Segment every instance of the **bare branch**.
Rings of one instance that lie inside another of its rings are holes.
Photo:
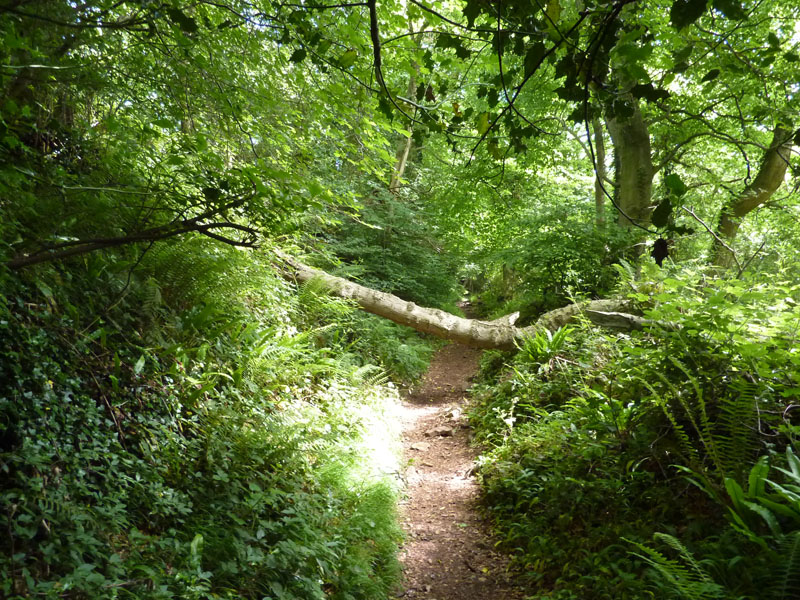
[[[197,232],[227,244],[246,247],[255,247],[254,239],[258,234],[257,229],[227,221],[222,222],[202,223],[205,220],[242,205],[247,198],[240,198],[221,207],[210,209],[195,217],[154,227],[126,235],[113,237],[72,240],[46,247],[34,253],[13,258],[4,264],[11,269],[18,269],[46,262],[58,260],[99,250],[141,242],[156,241],[191,232]],[[225,228],[245,232],[252,239],[246,240],[237,240],[226,237],[210,230]]]
[[[716,232],[711,228],[697,215],[690,209],[682,205],[681,209],[688,214],[704,227],[713,237],[716,241],[719,244],[728,251],[739,269],[742,268],[739,260],[734,250],[718,236]]]

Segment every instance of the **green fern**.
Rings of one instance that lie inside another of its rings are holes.
[[[779,545],[777,553],[780,562],[777,568],[777,578],[771,596],[776,600],[796,600],[800,595],[800,531],[796,531],[784,536]]]
[[[367,364],[356,369],[351,376],[351,380],[362,386],[368,387],[372,387],[384,385],[389,382],[390,379],[387,373],[381,368],[375,365]]]
[[[724,598],[725,594],[723,587],[718,584],[705,572],[689,550],[675,537],[661,533],[656,533],[653,538],[667,545],[678,554],[680,560],[670,559],[660,552],[642,544],[631,542],[644,553],[632,553],[650,565],[662,576],[672,590],[678,592],[678,597],[688,600],[706,600]]]
[[[662,411],[672,426],[676,436],[679,442],[684,461],[698,469],[701,461],[697,450],[692,443],[684,427],[679,421],[670,406],[667,398],[661,394],[647,381],[641,380],[646,389],[650,392],[655,403]],[[665,378],[659,374],[657,374],[671,389],[675,392],[674,386]]]
[[[755,398],[756,386],[741,384],[735,388],[735,392],[720,397],[713,419],[700,380],[685,364],[673,357],[668,360],[680,371],[682,380],[688,383],[689,389],[675,384],[671,378],[659,372],[655,373],[668,391],[667,395],[659,392],[648,381],[642,381],[672,425],[683,451],[693,469],[707,471],[700,451],[709,458],[713,467],[713,475],[720,483],[731,476],[740,481],[744,479],[744,468],[754,460],[758,450],[757,438],[754,429],[756,422]],[[699,447],[693,442],[681,421],[686,419],[699,443]],[[675,414],[676,405],[682,409],[681,414]]]
[[[620,258],[618,263],[611,264],[611,268],[616,272],[619,277],[619,287],[622,289],[629,288],[635,291],[639,291],[635,283],[637,278],[637,274],[635,268],[628,262]]]
[[[562,351],[572,332],[573,328],[567,326],[559,328],[554,332],[544,328],[538,330],[532,335],[525,336],[519,341],[514,341],[523,358],[532,363],[546,363]]]
[[[199,238],[183,240],[180,244],[161,243],[146,254],[142,262],[143,267],[150,272],[159,284],[165,303],[174,308],[185,308],[201,302],[218,304],[232,307],[241,296],[242,291],[248,287],[247,263],[239,250],[220,246]]]
[[[743,480],[745,467],[754,461],[758,453],[759,447],[756,431],[757,417],[756,408],[758,385],[748,382],[740,381],[732,385],[731,393],[722,398],[720,402],[719,427],[717,437],[717,445],[727,471],[734,475],[739,480]]]

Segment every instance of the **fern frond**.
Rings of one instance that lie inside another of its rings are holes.
[[[628,287],[634,291],[639,291],[635,284],[636,276],[636,270],[631,264],[623,259],[619,259],[619,263],[613,263],[611,266],[616,272],[619,277],[619,282],[621,287]]]
[[[711,600],[725,597],[724,589],[713,581],[709,575],[704,571],[689,550],[675,537],[661,533],[656,533],[654,538],[663,542],[678,553],[681,561],[670,559],[660,552],[642,544],[631,542],[645,554],[633,553],[654,568],[666,581],[679,597],[688,600]]]
[[[800,595],[800,530],[784,536],[778,548],[777,554],[780,559],[773,595],[776,600],[796,600]]]
[[[642,383],[652,395],[656,405],[660,408],[671,424],[681,447],[681,449],[687,462],[695,465],[699,464],[699,455],[696,448],[692,444],[690,439],[683,426],[680,424],[668,402],[649,382],[642,380]],[[665,378],[662,379],[674,390],[674,386]]]
[[[698,380],[683,363],[673,357],[668,357],[674,366],[679,369],[690,383],[695,395],[696,408],[690,406],[684,394],[677,393],[677,398],[684,409],[699,437],[708,455],[711,459],[720,476],[723,477],[727,472],[724,464],[720,457],[717,442],[709,416],[702,388]]]
[[[163,243],[154,247],[142,260],[142,266],[151,272],[160,287],[164,302],[174,308],[186,308],[202,301],[207,304],[214,303],[226,306],[232,305],[240,297],[242,290],[247,287],[247,272],[244,259],[240,252],[232,248],[222,247],[200,238],[189,238],[177,243]]]
[[[744,478],[744,470],[748,464],[752,464],[759,451],[758,439],[756,433],[757,414],[756,409],[756,394],[759,388],[755,384],[742,381],[733,386],[732,393],[725,396],[720,400],[719,426],[716,436],[720,457],[725,466],[726,471],[734,476],[741,482]]]
[[[355,370],[352,375],[353,381],[366,387],[373,387],[383,385],[389,382],[390,379],[387,373],[381,368],[375,365],[367,364]]]

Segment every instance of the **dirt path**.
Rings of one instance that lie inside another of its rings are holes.
[[[404,567],[404,586],[397,597],[430,600],[512,600],[523,598],[524,594],[513,586],[506,572],[506,561],[496,552],[486,524],[477,512],[478,486],[471,474],[476,453],[469,445],[469,433],[461,410],[470,378],[477,370],[479,351],[453,344],[438,351],[421,386],[403,401],[404,453],[410,464],[406,471],[408,496],[402,506],[403,522],[407,537],[401,556]]]

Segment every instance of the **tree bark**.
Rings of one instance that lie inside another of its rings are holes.
[[[633,115],[625,119],[612,118],[607,120],[607,127],[613,143],[618,166],[616,180],[618,192],[617,201],[620,212],[618,219],[620,225],[627,228],[633,227],[634,223],[645,227],[649,224],[651,212],[652,182],[655,170],[653,164],[649,131],[641,113],[637,99],[628,94],[626,99],[633,110]]]
[[[722,210],[717,227],[717,236],[729,244],[734,240],[743,218],[753,210],[767,202],[783,182],[786,174],[792,149],[792,132],[779,125],[773,131],[773,139],[764,156],[758,172],[752,181],[739,196],[731,199]],[[721,243],[715,240],[712,255],[712,264],[719,267],[728,268],[734,264],[733,253]]]
[[[368,288],[308,266],[280,252],[275,252],[287,268],[281,271],[287,279],[303,283],[313,280],[320,282],[329,293],[354,301],[364,310],[417,330],[472,347],[514,350],[517,342],[544,329],[554,331],[582,315],[598,326],[621,330],[641,329],[646,322],[642,317],[619,311],[629,309],[629,303],[621,300],[597,300],[571,305],[543,314],[534,325],[523,328],[514,327],[514,315],[491,321],[462,318],[438,309],[422,307],[393,295]]]

